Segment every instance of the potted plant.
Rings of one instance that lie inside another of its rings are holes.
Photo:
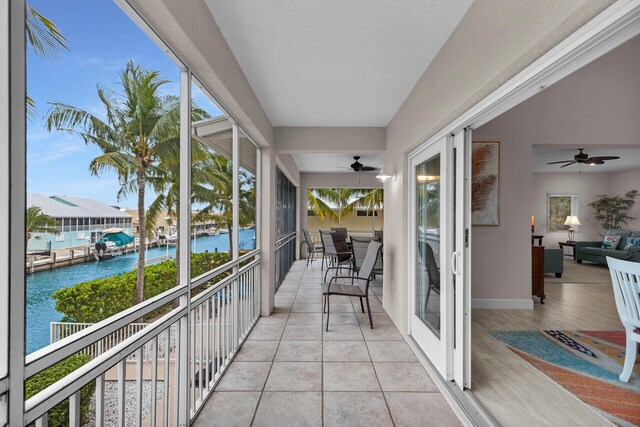
[[[634,205],[635,199],[639,194],[638,190],[632,190],[621,196],[598,195],[598,199],[588,204],[594,211],[594,218],[602,227],[605,231],[611,229],[620,229],[622,224],[627,224],[629,220],[636,219],[628,214],[629,209]]]

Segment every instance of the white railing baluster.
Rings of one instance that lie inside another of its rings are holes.
[[[96,427],[104,427],[105,403],[105,377],[103,373],[96,378],[96,389],[95,396],[96,408],[95,419]]]
[[[207,297],[206,304],[206,358],[205,356],[206,374],[205,381],[207,394],[210,388],[210,380],[212,377],[211,342],[211,317],[212,299]]]
[[[37,427],[48,427],[48,413],[46,413],[40,417],[36,420],[35,425]]]
[[[164,385],[163,418],[163,427],[168,427],[169,423],[169,403],[170,367],[170,349],[171,327],[166,330],[164,353]]]
[[[69,427],[80,427],[80,409],[81,391],[79,390],[72,394],[69,398]]]
[[[204,347],[203,349],[204,341],[203,337],[204,319],[203,313],[204,309],[203,304],[198,305],[199,325],[199,349],[198,353],[199,361],[199,388],[200,392],[199,401],[202,402],[204,397],[204,379],[205,367],[203,364],[203,355]],[[194,411],[196,406],[195,399],[194,400]]]
[[[143,358],[143,350],[141,346],[136,352],[135,356],[136,360],[136,427],[142,427],[143,400]]]
[[[158,337],[156,336],[151,342],[151,389],[151,421],[150,426],[157,426],[157,379],[158,345]]]
[[[179,412],[180,398],[181,370],[180,372],[182,349],[181,350],[182,343],[182,339],[181,335],[183,332],[180,324],[182,320],[181,318],[176,324],[175,339],[175,352],[174,373],[175,371],[174,380],[174,401],[173,416],[175,425],[179,425]],[[189,393],[188,389],[181,391],[184,393]]]
[[[221,311],[220,292],[214,294],[216,297],[215,301],[216,305],[216,310],[214,320],[215,325],[216,329],[214,333],[215,348],[214,353],[215,368],[215,372],[216,378],[219,373],[220,369],[220,365],[219,361],[222,359],[220,358],[221,352],[221,320],[220,315]]]
[[[189,391],[190,397],[189,401],[190,405],[189,411],[193,408],[194,403],[196,394],[195,377],[196,379],[196,345],[197,311],[197,307],[192,310],[191,325],[189,333],[190,337],[190,358],[188,366],[189,366],[189,376],[190,384]]]
[[[233,326],[232,344],[231,351],[232,355],[234,353],[237,346],[238,338],[237,332],[238,328],[238,322],[239,292],[238,290],[239,286],[239,281],[237,278],[233,281],[232,288],[232,294],[233,314],[232,318]]]
[[[126,358],[119,362],[118,367],[118,388],[117,392],[118,400],[118,424],[120,427],[124,427],[126,423],[125,417],[126,413],[125,408],[126,410]]]

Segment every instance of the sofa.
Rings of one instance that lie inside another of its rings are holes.
[[[640,238],[640,231],[620,230],[607,230],[606,235],[622,236],[619,242],[615,249],[606,249],[602,248],[602,240],[598,241],[576,241],[576,261],[580,263],[587,261],[607,265],[606,258],[608,256],[613,258],[636,262],[640,262],[640,247],[633,247],[629,249],[625,249],[628,238]]]
[[[554,273],[556,278],[561,278],[562,276],[564,265],[563,259],[564,255],[562,249],[556,248],[544,248],[544,273]]]

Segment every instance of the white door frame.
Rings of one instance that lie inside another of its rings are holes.
[[[408,332],[416,341],[430,358],[442,376],[448,380],[453,378],[453,344],[452,340],[453,334],[453,313],[452,294],[449,290],[451,264],[449,254],[451,247],[450,231],[451,223],[450,219],[451,193],[449,186],[451,182],[450,175],[452,160],[450,156],[451,138],[447,136],[427,145],[417,153],[409,159],[409,183],[415,183],[417,178],[415,169],[417,165],[435,156],[440,155],[440,218],[440,238],[438,254],[440,265],[441,288],[440,301],[440,338],[436,336],[422,321],[417,319],[414,313],[415,309],[416,260],[417,254],[415,243],[417,238],[416,227],[416,186],[411,184],[409,202],[409,265],[408,274],[409,278],[408,328]]]

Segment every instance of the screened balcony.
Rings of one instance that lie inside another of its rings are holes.
[[[326,315],[322,314],[321,272],[318,261],[307,268],[303,259],[294,264],[275,295],[275,310],[270,316],[260,318],[195,420],[194,426],[210,426],[212,421],[221,425],[320,426],[388,426],[421,425],[429,419],[429,425],[460,425],[459,421],[381,305],[383,284],[379,281],[372,285],[371,308],[375,329],[370,329],[368,315],[361,311],[358,299],[344,296],[332,296],[329,332],[325,332]]]
[[[259,250],[241,257],[229,266],[193,280],[192,289],[206,288],[192,298],[188,306],[181,305],[143,328],[132,332],[107,350],[109,339],[126,328],[127,323],[181,296],[185,289],[167,292],[109,321],[78,332],[28,357],[26,367],[27,375],[82,349],[89,339],[106,347],[92,361],[26,402],[25,423],[35,421],[37,425],[47,425],[49,412],[58,404],[69,406],[69,425],[82,425],[80,404],[85,387],[95,388],[91,419],[97,425],[211,425],[212,421],[217,425],[411,425],[417,421],[428,419],[439,425],[457,425],[459,421],[382,306],[382,282],[372,282],[370,303],[375,328],[370,328],[367,313],[363,313],[357,298],[332,296],[329,332],[325,331],[323,322],[321,284],[323,274],[317,261],[307,268],[304,260],[294,262],[275,295],[275,308],[270,316],[259,317],[260,290],[258,286]]]

